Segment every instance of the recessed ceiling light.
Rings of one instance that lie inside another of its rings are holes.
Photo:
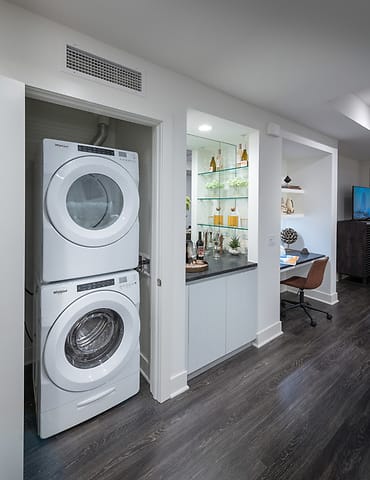
[[[198,126],[198,130],[202,132],[208,132],[212,130],[212,126],[208,124],[202,124]]]

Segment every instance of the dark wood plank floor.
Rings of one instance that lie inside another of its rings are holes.
[[[25,430],[25,480],[64,480],[260,480],[264,479],[295,480],[370,480],[370,286],[345,279],[337,285],[341,303],[326,309],[335,316],[331,322],[317,313],[318,325],[313,329],[298,311],[288,313],[283,325],[285,334],[259,350],[251,348],[191,381],[188,392],[161,405],[153,400],[145,383],[137,396],[92,420],[48,440],[41,440],[36,436],[34,411],[29,374],[26,389]]]

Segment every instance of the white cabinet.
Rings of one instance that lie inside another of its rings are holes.
[[[232,275],[225,278],[226,282],[226,334],[225,353],[229,353],[250,342],[256,338],[256,322],[257,314],[256,309],[257,287],[257,270],[243,272]]]
[[[188,308],[189,328],[188,371],[192,372],[224,355],[225,349],[225,278],[210,279],[193,285],[188,287]]]
[[[215,361],[249,343],[256,338],[256,298],[257,270],[254,269],[216,278],[206,279],[188,285],[188,373],[191,373]]]

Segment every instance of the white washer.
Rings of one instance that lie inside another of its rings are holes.
[[[138,185],[138,153],[48,139],[43,140],[43,165],[41,175],[42,186],[38,209],[42,216],[39,220],[42,226],[37,229],[41,237],[35,241],[41,248],[36,258],[36,268],[41,268],[41,272],[36,272],[36,280],[46,283],[132,269],[138,265],[139,224],[138,219],[139,202]]]
[[[137,271],[128,271],[110,275],[98,276],[78,281],[74,280],[38,286],[36,295],[34,369],[33,371],[38,430],[40,437],[45,438],[63,431],[88,419],[112,407],[134,395],[139,391],[139,365],[140,361],[139,344],[140,321],[138,312],[139,302],[139,277]]]

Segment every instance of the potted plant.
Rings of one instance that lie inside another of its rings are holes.
[[[238,236],[235,235],[231,237],[229,244],[229,252],[234,255],[238,255],[240,252],[240,240]]]

